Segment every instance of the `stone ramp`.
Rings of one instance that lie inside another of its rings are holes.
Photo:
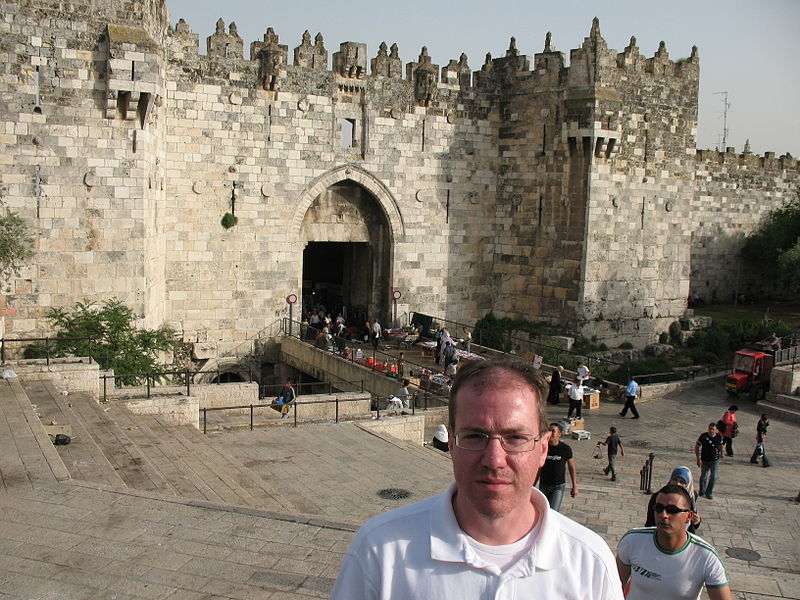
[[[71,476],[45,431],[36,412],[29,401],[17,377],[0,380],[0,491],[7,491],[16,487],[32,488],[67,480]]]

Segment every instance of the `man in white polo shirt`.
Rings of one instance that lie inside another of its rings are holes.
[[[336,600],[456,598],[460,600],[491,598],[572,598],[622,600],[622,591],[611,551],[598,535],[549,508],[546,498],[532,486],[546,455],[549,435],[545,413],[546,383],[525,364],[515,361],[472,361],[457,374],[450,396],[449,443],[456,481],[442,494],[375,517],[362,527],[346,554],[331,597]]]

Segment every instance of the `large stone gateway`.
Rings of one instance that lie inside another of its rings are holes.
[[[163,0],[8,0],[0,2],[3,63],[0,84],[0,193],[5,204],[26,218],[36,235],[36,256],[25,272],[8,283],[3,299],[15,314],[6,316],[7,335],[45,334],[47,307],[115,296],[133,308],[144,326],[171,325],[205,349],[239,345],[286,314],[286,295],[296,292],[306,307],[321,298],[329,309],[343,303],[366,317],[390,321],[393,289],[403,292],[396,310],[401,321],[413,310],[471,322],[487,313],[550,321],[610,343],[649,344],[684,312],[690,287],[707,297],[730,298],[736,279],[719,266],[768,211],[795,196],[798,163],[784,158],[701,152],[695,148],[699,59],[696,49],[674,62],[663,44],[651,58],[640,54],[635,38],[621,53],[607,48],[596,19],[581,46],[566,55],[555,50],[548,33],[542,53],[524,56],[513,38],[505,57],[487,59],[474,73],[464,55],[440,68],[423,47],[417,59],[404,65],[395,46],[382,45],[370,60],[365,44],[345,42],[329,58],[323,37],[304,34],[292,57],[271,28],[247,50],[234,25],[219,21],[201,56],[198,37],[182,19],[173,28]]]

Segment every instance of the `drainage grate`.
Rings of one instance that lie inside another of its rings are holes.
[[[648,447],[652,444],[647,440],[633,439],[634,440],[630,440],[626,443],[630,446],[639,447]]]
[[[744,548],[733,547],[726,550],[726,554],[731,557],[749,562],[757,561],[761,559],[761,555],[757,552],[750,549]]]
[[[411,496],[411,494],[408,490],[397,488],[390,488],[379,491],[377,495],[383,499],[394,500],[398,500],[407,498]]]

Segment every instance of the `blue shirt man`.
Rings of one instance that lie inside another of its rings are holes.
[[[625,393],[626,400],[623,409],[620,413],[620,416],[625,417],[627,413],[628,409],[630,409],[634,419],[639,419],[639,414],[635,405],[635,401],[639,394],[639,385],[631,376],[629,378]]]

